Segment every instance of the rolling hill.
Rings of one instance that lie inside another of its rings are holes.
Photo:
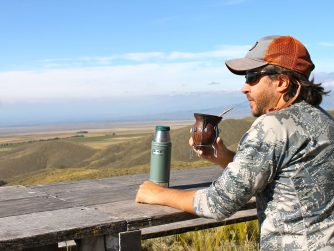
[[[48,169],[74,167],[78,167],[83,160],[93,155],[96,150],[82,145],[57,139],[57,141],[37,142],[16,147],[8,151],[0,152],[0,175],[2,180],[6,180],[16,176],[26,176],[41,170]]]
[[[56,170],[60,173],[64,173],[70,169],[95,170],[106,171],[106,169],[130,169],[137,166],[143,166],[148,169],[150,158],[151,135],[146,135],[139,138],[116,144],[112,144],[103,149],[94,149],[84,145],[79,142],[72,142],[60,139],[49,141],[35,142],[18,146],[6,151],[0,151],[0,176],[2,180],[13,182],[24,179],[30,176],[34,176],[43,174],[48,175]],[[191,150],[188,144],[191,125],[177,129],[171,131],[172,151],[172,165],[176,167],[179,165],[191,165],[191,163],[201,161],[196,157],[191,157]],[[253,120],[249,119],[238,120],[231,119],[229,120],[223,120],[220,124],[221,135],[225,140],[226,145],[233,149],[237,144],[241,136],[249,127]]]
[[[116,175],[122,175],[139,172],[147,172],[149,168],[151,139],[152,135],[142,134],[144,136],[116,144],[112,144],[102,149],[96,149],[84,145],[79,142],[74,142],[64,139],[49,141],[35,142],[21,145],[5,151],[0,151],[0,176],[2,180],[11,184],[28,183],[42,183],[66,180],[93,178],[99,178]],[[182,128],[171,130],[172,150],[172,168],[184,168],[190,166],[198,166],[211,164],[201,160],[195,156],[191,158],[191,150],[188,144],[191,125]],[[244,119],[229,119],[223,120],[220,124],[220,135],[230,150],[235,150],[241,137],[250,126],[255,118],[246,118]],[[330,111],[330,115],[334,116],[334,111]]]

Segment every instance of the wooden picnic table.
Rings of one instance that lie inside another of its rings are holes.
[[[78,250],[140,250],[140,240],[144,239],[205,228],[254,219],[256,218],[255,202],[251,201],[244,209],[225,221],[219,222],[214,220],[197,218],[193,215],[165,206],[141,204],[135,203],[134,198],[139,185],[148,178],[148,174],[136,174],[138,175],[122,176],[100,179],[57,183],[42,185],[25,186],[21,185],[0,187],[0,250],[57,250],[60,242],[75,240]],[[213,180],[220,176],[222,170],[218,167],[213,166],[209,167],[171,171],[170,186],[184,189],[199,188],[209,186]]]

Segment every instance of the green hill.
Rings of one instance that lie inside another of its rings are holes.
[[[85,175],[84,178],[99,177],[103,175],[112,175],[115,173],[123,174],[128,172],[137,170],[136,172],[148,170],[150,158],[151,135],[143,134],[141,138],[132,139],[128,141],[111,145],[103,149],[98,150],[85,146],[79,142],[71,142],[68,140],[59,140],[36,142],[26,144],[22,144],[5,151],[0,151],[0,175],[1,179],[13,183],[18,183],[29,180],[40,180],[48,176],[62,176],[57,181],[64,179],[75,179]],[[171,130],[172,150],[172,166],[176,168],[181,167],[196,165],[209,165],[195,156],[191,158],[191,149],[188,144],[191,125],[182,128]],[[221,135],[224,139],[225,144],[233,150],[236,146],[241,136],[250,126],[252,119],[234,120],[223,120],[220,124]]]
[[[151,139],[151,135],[143,134],[142,137],[130,139],[124,142],[110,145],[103,149],[95,149],[84,145],[80,142],[72,142],[69,140],[58,140],[28,143],[17,146],[5,151],[0,151],[0,174],[1,180],[7,181],[11,184],[28,183],[43,183],[67,180],[94,178],[99,178],[117,175],[123,175],[141,172],[147,172],[149,168]],[[211,163],[201,160],[195,156],[191,157],[191,149],[188,144],[191,125],[182,128],[171,130],[172,150],[172,168],[184,168],[188,167],[209,165]],[[246,118],[244,119],[229,119],[223,120],[220,124],[220,135],[227,147],[232,150],[235,150],[241,137],[250,126],[255,118]],[[334,111],[330,111],[330,115],[334,116]]]
[[[0,154],[0,176],[2,180],[6,180],[16,176],[25,176],[40,170],[47,169],[75,167],[78,167],[83,160],[93,155],[97,151],[93,149],[82,145],[61,140],[55,140],[57,141],[36,142],[29,144],[24,144],[7,151],[2,151]]]

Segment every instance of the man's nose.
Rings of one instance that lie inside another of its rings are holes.
[[[245,94],[249,92],[249,86],[246,82],[241,89],[241,92]]]

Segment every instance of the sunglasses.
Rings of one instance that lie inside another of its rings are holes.
[[[274,75],[278,73],[272,72],[263,72],[247,71],[245,77],[246,81],[244,81],[248,84],[251,84],[256,82],[258,81],[260,77],[267,75]]]

